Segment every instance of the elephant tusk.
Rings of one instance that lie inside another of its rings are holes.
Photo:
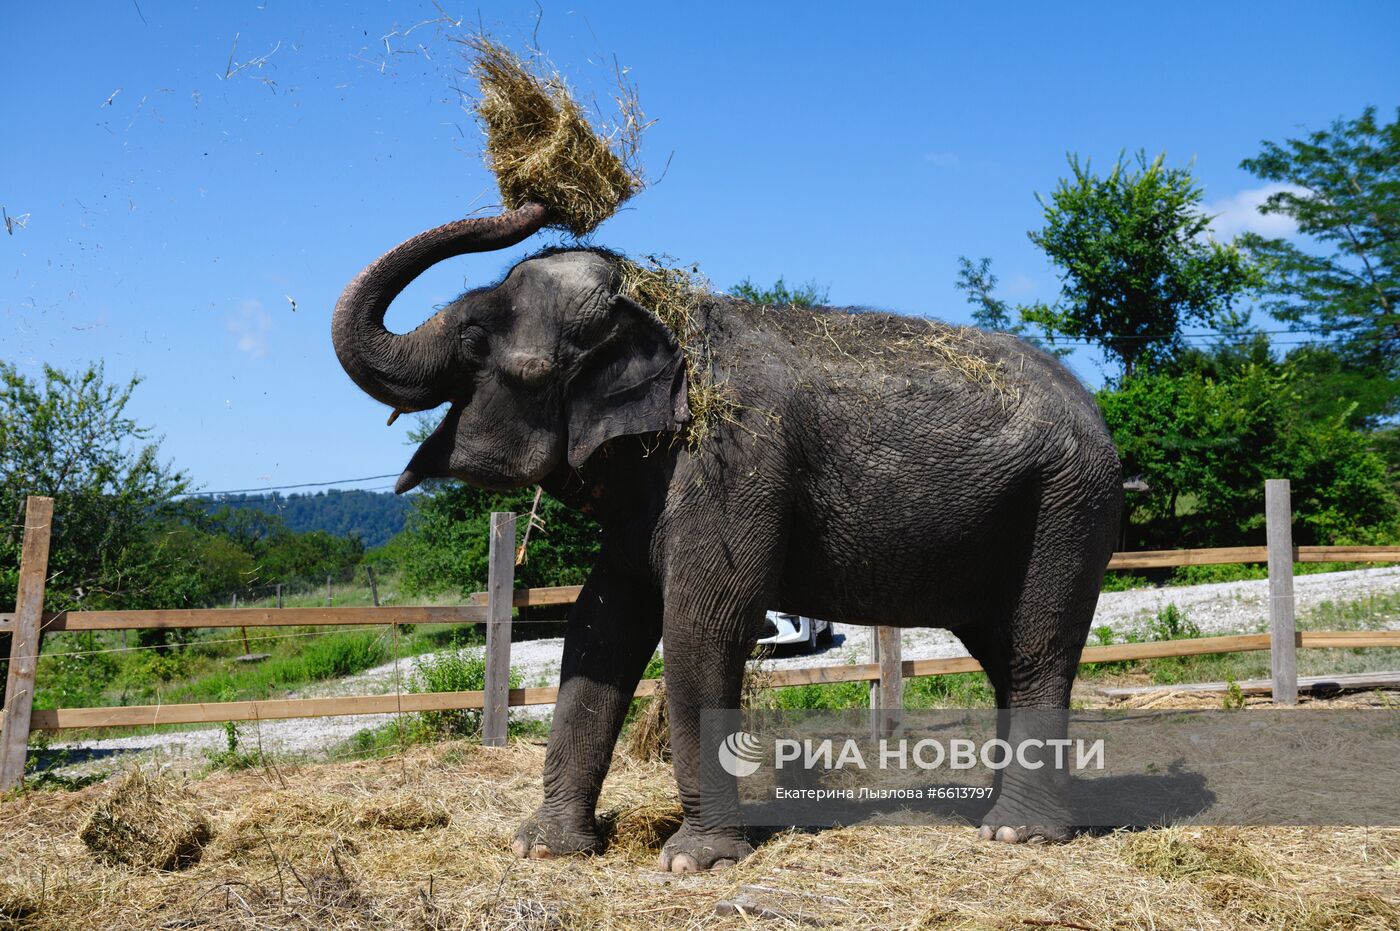
[[[387,419],[386,426],[392,426],[403,411],[397,408],[396,407]]]

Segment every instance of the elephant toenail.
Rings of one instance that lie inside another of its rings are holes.
[[[995,835],[995,831],[990,825],[984,825],[979,828],[978,833],[979,838],[984,841],[990,841],[994,839]]]
[[[670,871],[674,873],[686,873],[699,871],[699,865],[695,858],[687,854],[677,854],[672,858],[670,866]]]
[[[554,855],[552,851],[548,846],[540,844],[536,844],[529,850],[529,858],[539,860],[552,859]]]
[[[1007,843],[1017,843],[1020,839],[1019,833],[1015,827],[1004,826],[997,829],[995,836],[996,841]]]

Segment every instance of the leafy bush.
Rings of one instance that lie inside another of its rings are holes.
[[[1102,592],[1115,592],[1132,590],[1151,586],[1151,582],[1142,576],[1128,572],[1114,570],[1106,573],[1101,588]]]
[[[414,664],[414,673],[409,684],[409,692],[428,693],[483,690],[485,686],[486,663],[483,649],[455,649],[417,658]],[[430,733],[439,737],[472,736],[479,734],[481,726],[481,711],[477,709],[454,709],[450,710],[424,712],[419,715],[420,724]],[[521,675],[512,667],[509,676],[509,686],[516,689],[521,686]]]
[[[119,667],[115,653],[101,651],[97,636],[91,631],[74,635],[64,644],[67,648],[56,654],[42,655],[38,662],[34,707],[43,709],[102,706],[103,691],[116,675]]]
[[[223,722],[226,746],[223,750],[205,752],[209,770],[241,771],[251,768],[260,762],[260,754],[241,750],[237,722]]]
[[[308,679],[319,680],[344,677],[371,668],[388,660],[388,650],[381,634],[370,631],[339,633],[312,639],[300,654]]]
[[[1146,626],[1147,637],[1152,641],[1164,641],[1200,638],[1201,634],[1199,627],[1193,622],[1174,604],[1169,604],[1159,610]]]

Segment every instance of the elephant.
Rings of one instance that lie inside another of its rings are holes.
[[[985,670],[1000,708],[1065,711],[1118,525],[1122,497],[1119,459],[1094,398],[1061,362],[1014,336],[868,310],[763,306],[708,291],[697,297],[685,335],[623,292],[624,257],[590,246],[546,249],[515,264],[497,284],[470,290],[408,334],[393,334],[383,323],[388,304],[423,270],[450,257],[512,247],[552,223],[549,208],[530,201],[496,216],[456,221],[419,234],[370,263],[347,286],[333,311],[332,342],[344,370],[361,389],[396,412],[448,408],[444,419],[412,455],[395,488],[402,494],[426,479],[458,479],[493,491],[537,485],[601,526],[600,551],[566,623],[560,685],[543,768],[543,802],[511,843],[519,858],[598,852],[606,843],[594,810],[636,685],[660,642],[675,775],[685,818],[660,854],[660,869],[686,873],[732,864],[754,850],[744,829],[733,822],[736,792],[702,748],[698,722],[702,709],[739,708],[743,671],[768,609],[845,623],[950,629]],[[979,830],[984,839],[1013,842],[1065,839],[1073,830],[1065,781],[1013,766],[998,774],[996,797]],[[702,423],[690,402],[701,391],[728,399]]]

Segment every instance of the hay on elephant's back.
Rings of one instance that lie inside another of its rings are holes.
[[[716,422],[734,419],[739,406],[733,387],[716,381],[711,350],[699,312],[700,303],[708,293],[706,283],[693,268],[689,271],[668,265],[653,256],[645,265],[623,258],[621,293],[652,312],[672,332],[681,348],[686,368],[688,401],[692,421],[687,432],[687,441],[693,450],[698,450],[712,433]]]
[[[592,231],[645,185],[636,159],[640,135],[646,124],[633,89],[620,76],[619,125],[605,137],[593,129],[559,73],[541,74],[503,46],[481,35],[466,41],[475,54],[470,70],[482,90],[475,108],[487,136],[486,156],[506,206],[513,209],[530,200],[550,208],[551,223],[582,237]]]
[[[856,313],[816,308],[805,311],[784,308],[786,318],[778,321],[789,337],[811,351],[815,357],[835,359],[864,368],[897,372],[912,369],[934,369],[954,373],[978,390],[1000,398],[1003,404],[1015,400],[1018,391],[1014,379],[989,342],[994,336],[976,328],[949,324],[938,320],[871,311]]]

